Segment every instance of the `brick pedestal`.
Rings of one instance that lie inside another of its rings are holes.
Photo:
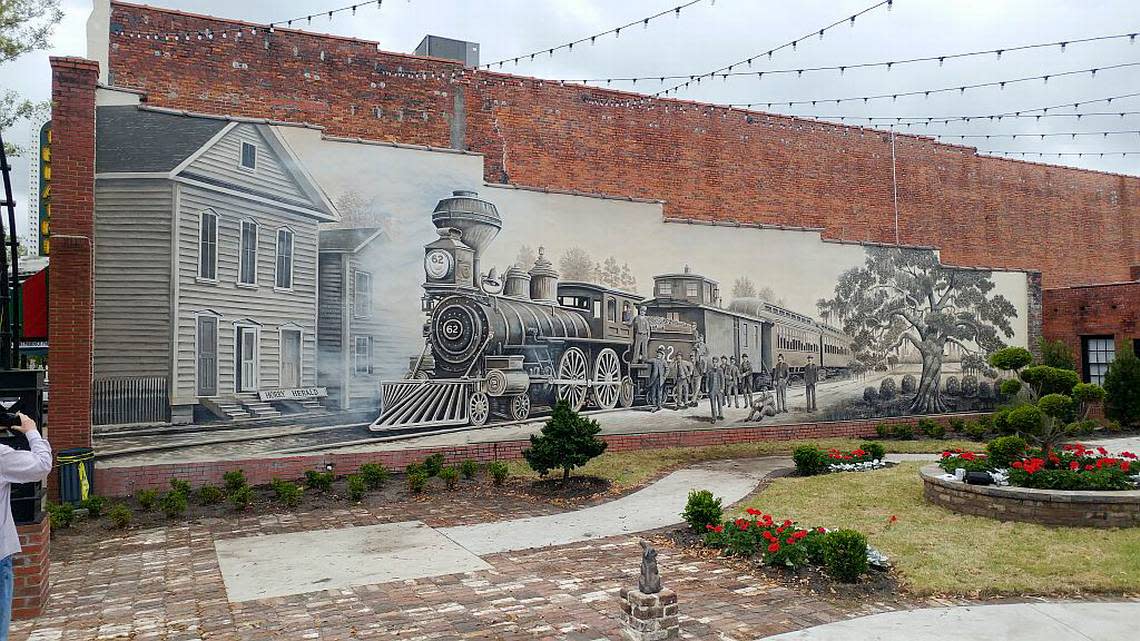
[[[655,594],[646,594],[634,589],[623,588],[620,592],[622,614],[621,619],[624,626],[623,635],[630,641],[660,641],[679,638],[679,627],[677,613],[677,599],[673,590],[663,589]]]
[[[20,526],[17,528],[22,551],[14,557],[14,584],[12,618],[17,620],[36,617],[41,613],[48,597],[50,519],[45,515],[39,523]]]

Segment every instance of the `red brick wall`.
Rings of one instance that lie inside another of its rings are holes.
[[[1111,335],[1115,337],[1118,352],[1128,342],[1140,338],[1140,280],[1134,282],[1082,287],[1057,288],[1044,290],[1043,299],[1044,314],[1043,335],[1047,340],[1063,340],[1070,348],[1079,368],[1083,372],[1081,336]]]
[[[89,446],[91,426],[90,409],[92,372],[93,296],[92,268],[95,86],[99,65],[90,61],[73,58],[52,58],[53,83],[52,210],[49,325],[50,363],[50,397],[48,435],[56,451],[70,447]],[[54,491],[57,480],[53,473],[48,482]]]
[[[646,99],[636,106],[619,105],[639,96],[463,69],[458,63],[375,51],[375,43],[277,29],[273,35],[259,28],[257,34],[178,43],[112,35],[109,58],[113,84],[146,91],[151,104],[215,113],[228,113],[322,124],[333,134],[447,147],[454,144],[484,154],[487,181],[665,200],[668,217],[730,220],[825,228],[825,236],[856,241],[895,242],[890,138],[887,133],[679,101]],[[1136,236],[1140,205],[1140,178],[976,156],[973,148],[939,144],[925,137],[896,137],[899,208],[898,240],[905,244],[938,246],[949,264],[1042,270],[1045,287],[1126,279],[1140,260],[1140,240]],[[112,30],[155,32],[231,27],[238,23],[115,2],[111,18]]]
[[[20,526],[17,528],[22,550],[13,560],[14,574],[14,588],[12,606],[12,619],[32,618],[39,615],[48,598],[49,586],[48,578],[50,565],[49,551],[50,541],[50,520],[46,515],[39,523]]]

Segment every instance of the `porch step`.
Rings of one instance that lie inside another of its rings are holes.
[[[249,401],[243,400],[242,405],[249,413],[258,418],[265,418],[281,416],[281,412],[274,408],[271,403],[260,401]]]
[[[214,404],[218,410],[222,411],[228,419],[248,418],[253,415],[241,405],[234,402],[218,402]]]
[[[318,412],[327,411],[327,409],[320,401],[313,399],[304,399],[296,402],[307,412]]]

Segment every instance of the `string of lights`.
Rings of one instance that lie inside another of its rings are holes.
[[[978,150],[978,154],[992,154],[1008,156],[1067,157],[1082,157],[1087,156],[1091,157],[1120,156],[1140,155],[1140,151],[1116,151],[1094,152],[1050,152],[1028,151],[986,150]]]
[[[551,56],[557,51],[565,50],[572,51],[574,46],[589,42],[592,46],[598,39],[612,34],[616,37],[620,37],[621,30],[641,25],[647,29],[650,22],[671,14],[679,18],[682,11],[704,0],[692,0],[685,3],[643,18],[633,21],[611,29],[552,47],[537,50],[532,52],[487,63],[479,66],[489,69],[496,65],[501,69],[506,62],[512,62],[517,65],[520,60],[534,60],[536,56],[544,54]],[[715,5],[715,0],[711,0]]]
[[[815,115],[781,114],[789,117],[804,118],[816,120],[827,120],[865,122],[889,125],[896,124],[906,126],[917,125],[926,126],[930,124],[941,124],[960,121],[968,122],[974,120],[995,120],[1025,118],[1038,120],[1042,118],[1075,118],[1079,120],[1086,117],[1116,117],[1123,118],[1129,116],[1140,115],[1140,111],[1123,111],[1121,112],[1094,112],[1072,113],[1038,114],[1002,114],[967,116],[948,118],[915,118],[899,116],[883,117],[874,117],[843,115]]]
[[[1109,131],[1067,132],[1008,133],[966,134],[932,134],[940,138],[975,139],[1006,138],[1015,139],[1020,137],[1025,138],[1067,137],[1071,138],[1093,136],[1104,137],[1120,135],[1140,135],[1140,130],[1115,130]]]
[[[1063,53],[1069,45],[1123,39],[1128,38],[1131,43],[1135,41],[1140,32],[1134,32],[1015,46],[984,50],[884,61],[839,65],[752,71],[736,71],[707,74],[706,77],[726,79],[732,77],[755,77],[760,80],[765,76],[795,74],[800,77],[805,73],[829,71],[837,71],[841,74],[853,69],[884,68],[889,71],[895,67],[911,64],[937,61],[941,65],[948,60],[991,55],[996,55],[998,60],[1002,60],[1002,55],[1013,52],[1053,47],[1059,47]],[[667,75],[574,79],[559,79],[558,82],[587,83],[637,82],[641,81],[692,80],[697,80],[698,75],[694,74]]]
[[[886,6],[889,10],[893,5],[893,0],[883,0],[848,17],[836,21],[801,37],[778,46],[761,53],[703,74],[696,75],[691,79],[661,91],[655,92],[654,96],[674,94],[694,83],[698,83],[701,79],[725,72],[731,72],[737,67],[743,65],[751,66],[754,60],[765,56],[770,60],[773,54],[787,48],[796,49],[798,43],[817,35],[821,40],[827,31],[834,29],[840,25],[848,23],[853,26],[858,18],[881,7]]]
[[[872,100],[890,99],[895,100],[901,97],[922,96],[927,97],[933,94],[952,92],[963,93],[968,90],[991,87],[999,87],[1003,89],[1008,85],[1038,80],[1042,80],[1047,83],[1050,79],[1089,73],[1093,78],[1099,72],[1140,66],[1140,61],[1120,64],[1027,77],[933,89],[841,98],[836,98],[744,103],[730,103],[729,106],[746,108],[782,106],[809,105],[815,106],[821,103],[835,103],[861,101],[865,103]]]
[[[216,36],[227,40],[232,33],[235,38],[241,38],[247,31],[251,35],[257,35],[259,28],[254,26],[239,26],[215,30],[208,29],[187,31],[148,32],[126,31],[113,32],[120,37],[165,41],[213,40]],[[382,7],[383,0],[370,0],[366,2],[360,2],[325,11],[269,23],[261,28],[271,33],[278,27],[292,27],[294,23],[305,22],[308,26],[314,18],[327,17],[330,21],[335,15],[347,12],[356,15],[357,10],[375,5],[378,10]]]

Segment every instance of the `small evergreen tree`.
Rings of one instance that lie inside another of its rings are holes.
[[[563,472],[563,481],[569,478],[572,469],[585,465],[589,460],[603,454],[608,444],[597,437],[601,430],[600,425],[594,420],[583,417],[571,409],[567,401],[558,401],[549,420],[545,424],[540,434],[530,436],[531,447],[523,451],[523,455],[529,466],[544,477],[549,471],[561,468]]]
[[[1039,341],[1040,352],[1041,356],[1040,360],[1041,364],[1060,369],[1077,370],[1072,352],[1067,344],[1060,340],[1055,340],[1051,341],[1043,338]]]
[[[1104,379],[1105,401],[1105,413],[1107,417],[1115,420],[1125,427],[1140,425],[1140,360],[1127,343],[1110,365]]]

